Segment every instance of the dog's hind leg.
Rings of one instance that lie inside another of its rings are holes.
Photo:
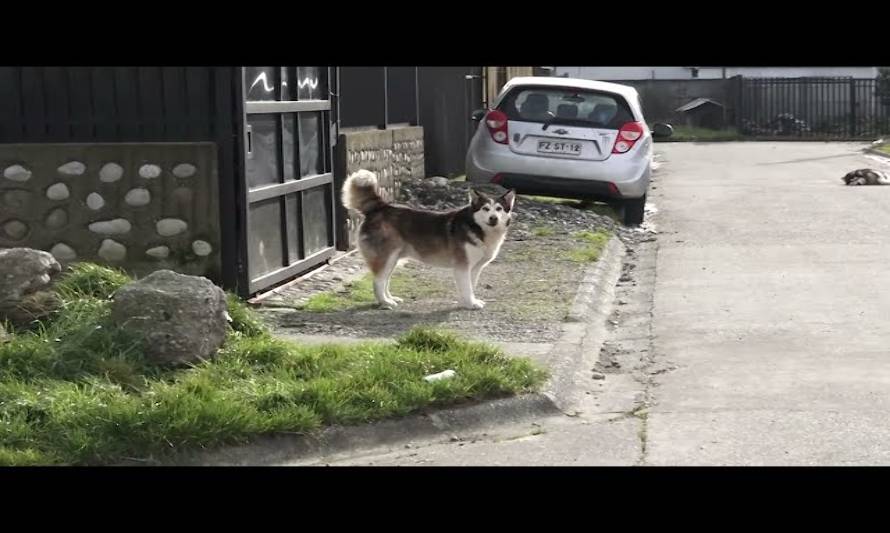
[[[373,285],[375,296],[382,309],[393,309],[398,305],[399,301],[389,297],[388,289],[390,278],[399,258],[399,254],[396,252],[390,254],[382,263],[380,268],[374,272],[375,276]]]
[[[390,290],[390,285],[391,279],[396,267],[398,267],[401,259],[401,253],[397,253],[395,263],[390,271],[390,273],[386,280],[384,291],[385,296],[390,300],[395,302],[400,305],[404,300],[401,298],[393,296]]]

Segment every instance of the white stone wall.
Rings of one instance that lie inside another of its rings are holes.
[[[92,261],[120,267],[138,273],[167,268],[187,273],[215,276],[219,271],[220,245],[216,147],[208,143],[102,143],[98,144],[40,144],[0,145],[0,247],[24,246],[49,251],[63,264],[79,261]]]

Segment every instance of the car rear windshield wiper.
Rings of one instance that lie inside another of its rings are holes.
[[[547,119],[545,120],[543,124],[542,131],[546,131],[549,126],[554,123],[557,118],[557,116],[551,112],[548,111],[547,114],[549,115]]]

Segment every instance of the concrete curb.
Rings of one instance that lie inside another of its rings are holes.
[[[584,379],[586,370],[590,369],[598,359],[600,350],[607,337],[606,322],[612,310],[616,285],[621,274],[622,261],[627,249],[617,237],[612,237],[607,244],[599,261],[587,271],[571,307],[567,320],[563,325],[563,334],[548,356],[552,364],[550,384],[544,393],[565,414],[572,415],[579,398],[575,392],[577,383]]]
[[[481,428],[491,424],[516,423],[548,416],[571,415],[577,402],[576,385],[598,358],[600,349],[607,336],[606,321],[611,312],[615,289],[620,273],[626,247],[614,235],[607,244],[600,259],[586,271],[562,329],[562,336],[547,355],[551,362],[551,378],[544,392],[503,399],[356,426],[327,428],[317,435],[282,435],[260,438],[250,444],[203,452],[188,453],[165,464],[177,465],[238,466],[273,466],[311,456],[331,455],[347,451],[391,445],[438,437],[448,438],[455,432]]]
[[[890,159],[890,154],[881,151],[874,148],[865,148],[864,150],[865,152],[870,154],[879,156],[885,159]]]
[[[515,423],[547,416],[553,416],[561,414],[551,400],[542,394],[531,394],[460,407],[453,408],[358,426],[336,426],[328,428],[317,435],[279,435],[260,438],[250,444],[209,451],[188,453],[164,464],[170,466],[276,466],[311,456],[331,455],[357,449],[368,449],[437,437],[449,438],[455,433],[484,427],[494,418],[500,422]],[[144,466],[156,466],[162,463],[140,463]]]

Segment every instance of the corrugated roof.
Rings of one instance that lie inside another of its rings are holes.
[[[703,105],[708,103],[723,107],[723,104],[711,99],[707,98],[697,98],[680,107],[675,110],[677,112],[686,112],[699,107]]]

